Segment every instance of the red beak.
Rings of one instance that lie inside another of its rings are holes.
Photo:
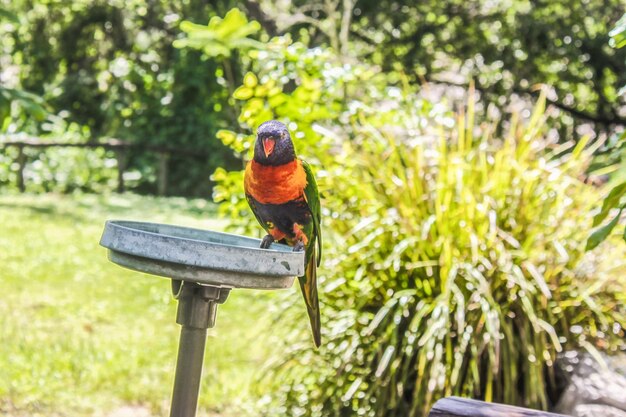
[[[263,143],[264,152],[267,159],[272,152],[273,152],[275,144],[275,142],[273,138],[265,138],[262,143]]]

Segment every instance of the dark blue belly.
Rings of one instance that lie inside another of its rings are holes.
[[[252,196],[247,195],[249,202],[257,216],[265,223],[271,223],[282,232],[286,234],[288,238],[294,239],[293,226],[295,222],[303,226],[311,223],[311,212],[304,198],[294,200],[281,204],[265,204],[257,202]]]

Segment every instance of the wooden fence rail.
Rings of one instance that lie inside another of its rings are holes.
[[[117,191],[121,193],[125,191],[125,185],[123,176],[128,164],[128,154],[131,149],[138,149],[156,153],[158,155],[157,180],[157,191],[158,195],[166,195],[168,187],[168,179],[169,161],[171,155],[182,156],[196,158],[204,158],[208,156],[206,153],[193,150],[146,144],[139,144],[127,142],[116,139],[108,139],[96,142],[80,143],[67,143],[48,141],[33,137],[19,138],[21,139],[0,141],[0,148],[16,147],[19,150],[15,161],[18,167],[17,172],[17,186],[21,193],[25,191],[24,169],[28,161],[24,149],[29,148],[71,147],[78,148],[101,148],[114,151],[117,162]]]
[[[430,412],[428,417],[567,417],[563,415],[551,413],[543,411],[512,406],[494,403],[490,403],[469,399],[457,397],[448,397],[439,400],[435,403]]]

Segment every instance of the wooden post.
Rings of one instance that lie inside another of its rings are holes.
[[[526,417],[566,417],[560,414],[556,414],[538,410],[517,407],[494,403],[490,403],[469,399],[457,397],[447,397],[436,402],[430,412],[428,417]]]
[[[161,151],[159,154],[159,164],[158,171],[157,188],[157,192],[159,196],[165,196],[167,192],[168,182],[168,163],[170,155],[170,152]]]
[[[18,154],[16,160],[18,165],[17,176],[17,185],[20,192],[24,194],[25,190],[24,172],[26,161],[26,156],[24,152],[24,145],[18,145]]]
[[[123,175],[126,168],[127,160],[127,153],[126,149],[122,147],[115,148],[117,162],[118,174],[118,180],[117,193],[124,193],[125,187]]]

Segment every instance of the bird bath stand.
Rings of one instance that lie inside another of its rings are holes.
[[[107,221],[100,244],[108,249],[108,260],[126,268],[172,279],[172,291],[178,302],[176,322],[182,326],[181,330],[170,417],[194,417],[196,414],[207,330],[215,325],[217,305],[225,302],[231,290],[235,288],[262,289],[281,289],[291,287],[295,276],[304,275],[304,252],[294,252],[286,245],[273,244],[268,250],[260,249],[260,240],[241,236],[162,224],[126,221]]]

